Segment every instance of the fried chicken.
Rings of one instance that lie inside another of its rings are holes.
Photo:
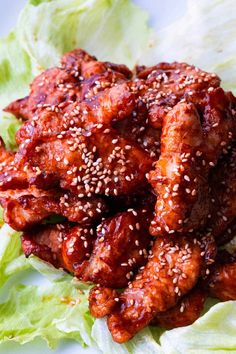
[[[223,251],[218,255],[217,260],[210,270],[209,276],[205,279],[205,283],[206,287],[209,292],[210,296],[220,299],[222,301],[232,300],[236,300],[236,253],[232,254],[232,255],[225,251]]]
[[[209,184],[209,175],[210,171],[217,163],[222,154],[230,148],[231,148],[232,142],[236,137],[236,116],[233,108],[235,104],[235,99],[231,99],[231,94],[226,95],[221,88],[212,89],[206,95],[203,102],[204,109],[202,122],[195,106],[191,103],[178,103],[165,117],[163,123],[161,139],[161,154],[159,159],[155,165],[155,169],[148,174],[148,178],[157,194],[157,202],[155,210],[155,217],[151,225],[150,231],[154,236],[164,232],[171,233],[176,231],[181,232],[192,232],[200,227],[205,225],[210,209]]]
[[[92,255],[88,262],[87,266],[83,269],[82,274],[76,272],[76,275],[80,277],[85,281],[90,281],[94,283],[99,284],[105,287],[120,288],[127,286],[129,281],[133,278],[136,271],[147,262],[150,247],[152,243],[152,239],[148,232],[150,216],[145,210],[132,210],[114,215],[114,217],[108,218],[97,227],[97,236]]]
[[[50,68],[35,78],[30,87],[30,96],[17,100],[6,107],[4,110],[24,119],[31,119],[40,114],[41,108],[52,110],[66,112],[65,107],[72,102],[79,102],[86,98],[91,97],[99,91],[111,87],[117,82],[121,82],[131,77],[131,73],[127,67],[123,65],[117,65],[106,62],[105,63],[97,61],[95,57],[91,56],[80,48],[75,50],[62,56],[61,67]]]
[[[58,268],[63,268],[70,272],[74,272],[74,268],[77,267],[82,266],[84,261],[86,261],[90,256],[94,241],[93,234],[93,229],[89,227],[75,226],[68,224],[57,224],[53,225],[42,225],[39,227],[34,228],[30,231],[24,233],[22,237],[22,248],[27,258],[32,254],[52,264]]]
[[[199,288],[194,288],[179,301],[177,305],[163,313],[159,313],[157,317],[152,321],[152,325],[158,326],[167,329],[169,329],[186,326],[190,325],[197,320],[200,316],[202,311],[203,311],[204,303],[206,299],[206,295],[207,295],[205,291]]]
[[[161,63],[149,68],[139,66],[133,73],[124,65],[102,62],[79,48],[62,56],[61,66],[48,69],[35,78],[30,87],[29,95],[10,104],[5,109],[24,121],[16,136],[18,152],[8,152],[0,139],[0,203],[4,210],[4,220],[16,230],[23,231],[22,248],[27,257],[33,254],[57,267],[65,270],[81,280],[95,285],[90,292],[89,299],[90,313],[96,317],[108,316],[108,326],[115,341],[122,343],[130,339],[140,330],[149,324],[172,328],[190,324],[200,316],[207,293],[222,300],[236,299],[236,292],[232,283],[235,277],[235,255],[230,255],[219,250],[219,245],[225,244],[234,236],[236,225],[235,145],[236,137],[236,99],[232,93],[223,91],[217,76],[184,63]],[[59,216],[60,223],[54,224],[51,216]]]
[[[157,201],[155,209],[155,217],[151,224],[150,232],[154,235],[166,233],[171,234],[176,231],[181,232],[190,232],[205,224],[209,210],[209,189],[206,177],[198,159],[198,154],[202,151],[203,137],[199,115],[193,104],[179,103],[166,116],[163,124],[161,140],[161,154],[159,159],[155,165],[155,170],[150,172],[148,176],[149,181],[152,185],[157,195]]]
[[[210,221],[208,225],[208,229],[214,236],[218,244],[223,244],[228,227],[231,237],[235,236],[230,227],[230,224],[234,224],[234,220],[236,217],[236,149],[234,146],[224,157],[218,164],[212,173],[210,179],[211,190],[212,200],[213,206],[211,212],[211,217]]]
[[[214,74],[208,73],[188,64],[174,62],[172,63],[161,63],[149,68],[145,68],[145,67],[138,71],[138,77],[141,81],[137,81],[134,86],[140,93],[141,99],[146,103],[149,113],[149,124],[155,128],[160,128],[166,115],[177,103],[185,99],[191,101],[193,96],[198,96],[198,101],[202,94],[213,88],[220,86],[220,80],[218,76]]]
[[[117,291],[115,289],[98,286],[96,286],[90,290],[89,297],[89,306],[91,314],[95,317],[98,318],[104,317],[110,314],[112,310],[115,306],[117,302],[119,300]]]
[[[130,285],[119,297],[120,300],[117,306],[108,318],[108,327],[111,332],[113,338],[117,343],[122,343],[130,339],[140,330],[149,324],[159,313],[167,310],[175,305],[181,296],[185,295],[196,283],[200,274],[201,268],[201,250],[196,240],[184,236],[174,235],[173,238],[168,237],[158,237],[154,244],[151,257],[145,267]]]
[[[15,190],[4,192],[0,192],[0,203],[4,209],[4,221],[17,231],[22,231],[28,229],[37,223],[39,223],[48,217],[55,214],[63,216],[72,222],[76,222],[83,225],[88,225],[97,220],[101,219],[108,210],[105,201],[101,198],[80,198],[76,195],[60,190],[57,191],[51,190],[46,191],[31,187],[25,190]]]

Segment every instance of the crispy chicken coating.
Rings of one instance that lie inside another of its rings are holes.
[[[157,317],[152,321],[152,325],[163,327],[169,329],[186,326],[190,325],[197,320],[200,316],[202,311],[203,311],[204,303],[206,299],[206,292],[201,289],[196,287],[183,297],[177,304],[177,305],[163,313],[159,313]]]
[[[220,299],[222,301],[232,300],[236,300],[236,254],[231,255],[225,251],[219,254],[217,260],[216,264],[211,268],[209,276],[206,278],[205,283],[209,292],[210,296]]]
[[[65,216],[70,222],[76,222],[83,225],[88,225],[95,221],[100,219],[108,209],[105,202],[102,198],[80,198],[76,195],[58,190],[59,191],[50,190],[46,191],[31,187],[26,190],[15,190],[4,192],[0,192],[0,203],[4,209],[4,221],[17,231],[22,231],[28,229],[37,223],[39,223],[48,217],[54,214]]]
[[[138,71],[138,78],[142,80],[136,82],[135,88],[140,92],[141,99],[146,103],[149,113],[149,122],[153,127],[158,128],[162,125],[163,120],[167,113],[180,101],[184,99],[192,101],[190,96],[202,94],[208,90],[220,86],[220,80],[217,75],[208,73],[188,64],[174,62],[172,63],[160,63],[152,67],[146,68],[145,67]]]
[[[53,107],[55,111],[59,110],[63,112],[68,103],[80,101],[88,96],[87,98],[91,97],[100,90],[104,90],[108,87],[112,86],[117,82],[121,82],[130,77],[131,73],[126,66],[100,62],[81,49],[77,49],[64,55],[61,60],[62,66],[48,69],[41,74],[32,82],[29,96],[12,103],[4,110],[24,119],[31,119],[40,112],[41,108],[50,109]]]
[[[141,329],[150,324],[171,328],[190,324],[200,316],[207,293],[222,300],[236,299],[236,292],[233,285],[235,269],[235,256],[219,251],[217,247],[233,238],[236,222],[236,177],[235,173],[236,109],[236,97],[220,88],[220,79],[216,76],[184,63],[161,63],[151,68],[137,67],[134,74],[124,65],[102,62],[80,49],[75,49],[62,57],[60,66],[46,70],[32,82],[29,95],[10,104],[5,110],[25,120],[15,137],[20,149],[15,153],[8,152],[0,138],[0,204],[4,209],[4,220],[16,230],[23,231],[22,247],[26,256],[34,254],[58,268],[62,268],[84,281],[96,284],[89,296],[90,311],[94,317],[108,316],[108,326],[115,341],[121,343],[130,339]],[[49,224],[54,214],[63,218],[61,224]]]
[[[204,169],[199,167],[200,163],[196,160],[198,154],[202,151],[203,137],[199,115],[193,104],[179,103],[168,113],[163,124],[161,140],[161,154],[159,159],[155,165],[155,169],[148,174],[148,178],[154,189],[158,197],[155,209],[155,219],[152,221],[150,230],[153,235],[160,235],[164,232],[170,234],[176,231],[182,232],[190,232],[199,227],[205,223],[209,212],[209,188],[204,173]]]
[[[91,227],[85,227],[75,226],[70,229],[69,232],[66,232],[63,238],[61,249],[62,255],[62,263],[64,268],[68,271],[74,274],[77,271],[85,266],[87,260],[91,255],[95,239],[94,236],[94,229]]]
[[[92,315],[93,316],[97,318],[105,317],[105,316],[109,315],[119,299],[118,294],[116,290],[111,288],[105,288],[100,286],[96,286],[90,290],[89,297],[89,305],[90,311]]]
[[[28,232],[26,232],[22,235],[21,240],[23,251],[26,257],[29,257],[30,255],[34,255],[52,264],[56,267],[60,267],[62,262],[61,255],[61,245],[63,238],[63,234],[64,226],[59,224],[57,225],[46,225],[35,228]]]
[[[156,207],[156,215],[152,223],[150,230],[153,235],[157,235],[163,232],[172,233],[176,231],[182,232],[192,232],[205,224],[210,210],[209,185],[209,172],[217,163],[222,153],[231,147],[233,139],[236,137],[236,112],[233,108],[235,104],[235,99],[232,99],[230,94],[226,95],[222,89],[216,88],[207,93],[204,99],[203,123],[200,118],[195,106],[191,103],[178,103],[166,116],[163,123],[161,141],[161,155],[155,166],[157,168],[149,174],[148,178],[158,196]]]
[[[81,274],[76,271],[76,275],[86,281],[90,281],[100,285],[115,288],[119,288],[127,286],[128,282],[132,279],[136,271],[147,262],[149,250],[152,243],[152,237],[148,234],[148,230],[150,219],[150,215],[144,210],[138,211],[132,209],[128,211],[118,214],[113,217],[105,219],[97,228],[97,237],[91,258],[89,260],[87,265]]]
[[[149,324],[159,313],[167,310],[175,305],[178,301],[180,296],[185,295],[196,283],[201,271],[201,251],[197,242],[188,237],[174,235],[171,240],[169,236],[165,237],[158,237],[153,247],[151,256],[147,264],[130,285],[120,296],[120,300],[117,307],[108,318],[108,326],[114,340],[120,343],[124,342],[130,339],[140,330]]]
[[[229,238],[234,236],[231,229],[230,224],[233,226],[236,215],[236,148],[234,147],[223,157],[216,167],[212,172],[210,179],[212,202],[213,206],[211,212],[211,217],[210,221],[208,225],[208,229],[214,236],[218,244],[223,244],[227,233]]]
[[[45,142],[38,143],[36,147],[32,147],[30,142],[28,148],[24,145],[19,151],[15,160],[19,157],[21,166],[26,166],[38,171],[37,174],[51,177],[54,182],[60,183],[60,187],[64,189],[69,190],[73,193],[77,193],[79,197],[90,196],[94,194],[117,195],[130,193],[140,186],[146,184],[145,174],[150,168],[152,164],[152,160],[147,153],[137,146],[120,137],[114,131],[107,134],[105,130],[100,129],[99,132],[87,136],[75,134],[77,132],[67,132],[66,134],[55,137]],[[37,180],[29,180],[28,183],[36,184]],[[6,180],[4,176],[2,183]],[[9,187],[9,177],[8,182]]]
[[[73,272],[75,267],[82,266],[83,262],[90,257],[94,240],[93,235],[93,229],[88,227],[74,226],[67,224],[57,224],[53,225],[42,225],[24,233],[21,240],[24,253],[28,257],[32,254],[52,264],[58,268],[63,268],[69,272]]]

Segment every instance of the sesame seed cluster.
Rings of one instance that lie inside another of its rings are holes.
[[[97,284],[90,292],[89,300],[91,313],[96,317],[108,316],[108,326],[115,341],[122,343],[133,337],[137,332],[150,323],[168,328],[189,324],[199,317],[207,294],[214,295],[223,300],[236,298],[236,291],[229,287],[228,273],[236,279],[236,268],[231,256],[220,253],[219,248],[234,236],[236,221],[236,144],[236,99],[231,92],[225,92],[220,86],[220,80],[217,76],[185,63],[160,63],[152,67],[138,66],[131,72],[125,65],[102,62],[79,48],[62,56],[60,66],[48,69],[35,78],[30,87],[29,95],[8,105],[5,110],[22,120],[22,125],[16,134],[17,152],[8,152],[0,139],[0,203],[4,210],[4,220],[16,230],[23,231],[22,246],[26,256],[33,254],[59,268],[63,268],[81,280]]]

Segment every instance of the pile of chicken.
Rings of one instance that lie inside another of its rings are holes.
[[[90,310],[95,317],[107,316],[108,326],[114,340],[120,343],[127,341],[148,324],[171,328],[189,324],[198,318],[202,310],[206,296],[212,296],[221,300],[236,299],[236,254],[230,254],[220,248],[235,235],[236,223],[236,99],[230,92],[225,92],[220,86],[220,79],[216,76],[184,63],[161,63],[151,67],[136,67],[132,73],[126,66],[105,62],[100,62],[82,50],[78,48],[62,57],[61,66],[46,70],[32,82],[29,96],[11,103],[6,109],[24,122],[16,135],[17,153],[7,151],[1,140],[0,169],[0,202],[4,210],[4,220],[16,230],[23,231],[22,246],[26,256],[33,254],[57,267],[61,267],[82,280],[96,284],[89,294]],[[60,215],[60,222],[56,223],[52,215]]]

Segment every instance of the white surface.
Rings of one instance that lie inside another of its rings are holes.
[[[134,0],[134,2],[138,4],[143,8],[147,10],[150,16],[150,23],[157,31],[164,26],[169,24],[183,14],[185,10],[186,0],[177,0],[179,1],[171,0]],[[69,341],[62,343],[57,350],[52,350],[48,349],[45,343],[39,340],[22,346],[14,343],[8,343],[0,346],[0,353],[3,354],[99,354],[100,351],[89,348],[84,349],[75,342]],[[0,37],[7,35],[9,31],[13,28],[20,10],[26,2],[26,0],[0,0]],[[38,283],[41,278],[33,278],[29,283]],[[28,278],[26,282],[29,282]]]

